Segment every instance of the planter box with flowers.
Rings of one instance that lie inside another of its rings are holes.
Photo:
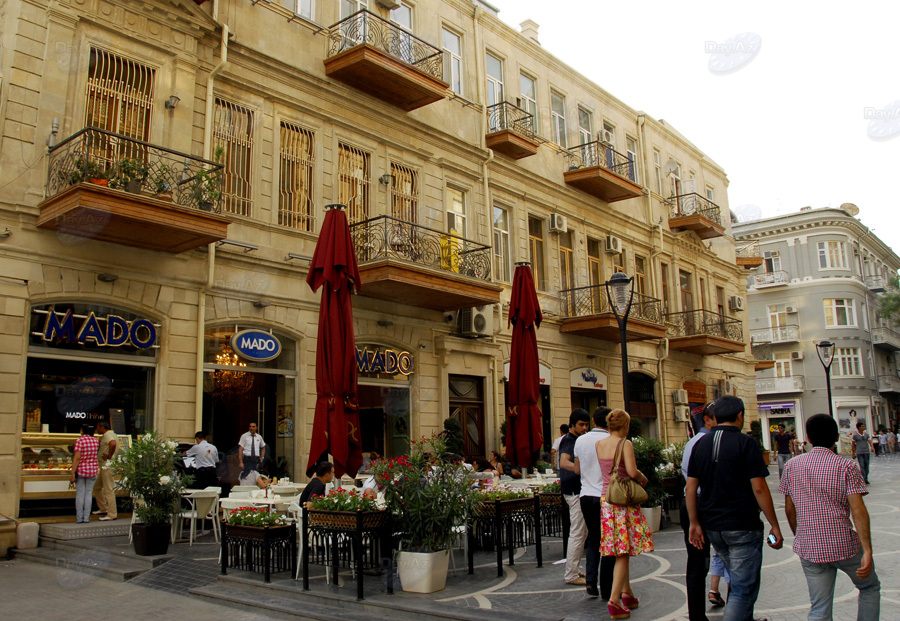
[[[228,511],[222,530],[221,574],[226,575],[228,567],[264,574],[265,582],[269,582],[271,573],[291,571],[293,576],[296,572],[296,527],[287,522],[284,516],[269,511],[267,507],[255,507],[247,506]]]
[[[485,549],[495,548],[496,553],[498,578],[503,575],[502,562],[503,552],[508,551],[508,563],[514,566],[514,552],[517,547],[535,545],[538,568],[542,566],[540,515],[540,499],[527,490],[499,486],[492,489],[477,492],[476,497],[478,504],[470,521],[468,566],[470,574],[474,573],[474,558],[473,553],[475,546]]]
[[[561,537],[564,541],[564,548],[566,550],[570,525],[568,517],[568,507],[562,495],[560,482],[558,480],[546,485],[536,494],[539,499],[540,523],[541,537]]]
[[[387,510],[379,510],[374,499],[363,497],[355,490],[339,490],[331,491],[327,496],[313,497],[308,507],[303,508],[303,559],[302,566],[304,590],[309,590],[309,563],[328,565],[332,573],[333,583],[337,585],[339,568],[355,568],[357,583],[357,598],[363,600],[363,571],[390,565],[391,516]],[[393,571],[388,573],[388,592],[393,593]]]

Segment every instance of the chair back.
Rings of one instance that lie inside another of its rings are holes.
[[[200,491],[192,494],[187,497],[194,505],[197,516],[203,516],[210,515],[214,513],[218,504],[219,494],[215,492],[207,491]]]
[[[213,491],[220,495],[221,495],[223,489],[219,486],[209,486],[203,489],[203,491]]]
[[[231,499],[238,498],[250,498],[250,493],[252,492],[246,491],[247,492],[239,491],[237,492],[233,491],[226,497]]]
[[[278,485],[270,487],[273,492],[282,496],[292,496],[296,495],[300,492],[297,487],[293,485]]]
[[[259,489],[257,485],[239,485],[231,487],[232,492],[238,491],[236,492],[247,492]]]

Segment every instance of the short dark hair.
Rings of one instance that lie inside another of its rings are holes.
[[[586,422],[590,425],[590,416],[589,412],[582,408],[578,408],[573,410],[569,418],[569,428],[575,427],[578,422]]]
[[[778,424],[777,427],[780,428],[785,428],[785,425],[783,424]]]
[[[333,470],[334,467],[332,463],[327,461],[321,461],[316,465],[315,474],[318,478],[324,476]]]
[[[837,424],[831,416],[819,413],[809,418],[806,423],[806,428],[807,436],[814,447],[830,448],[838,441],[839,433]]]
[[[101,427],[101,426],[108,430],[111,429],[110,424],[107,420],[104,419],[97,422],[97,428]]]
[[[559,429],[561,434],[565,434],[568,433],[569,429],[569,425],[564,423],[565,424],[561,424]]]
[[[744,403],[740,398],[731,395],[727,395],[715,400],[710,407],[712,412],[716,419],[717,423],[728,423],[735,422],[739,414],[744,413]]]
[[[608,407],[604,406],[600,406],[594,410],[593,415],[593,420],[596,427],[604,428],[605,429],[607,425],[606,420],[607,415],[613,410]]]
[[[90,424],[82,424],[81,427],[81,432],[86,435],[93,435],[94,431],[94,426]]]
[[[197,438],[204,439],[207,437],[207,433],[205,431],[201,430],[196,432],[194,437]]]

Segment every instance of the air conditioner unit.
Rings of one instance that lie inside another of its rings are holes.
[[[622,253],[622,239],[612,236],[607,236],[606,241],[606,253]]]
[[[719,380],[718,384],[719,392],[719,396],[730,395],[734,395],[734,383],[728,379]]]
[[[604,129],[599,131],[599,139],[601,143],[612,146],[614,141],[614,137],[612,132]]]
[[[559,214],[550,214],[550,223],[549,228],[550,232],[560,233],[564,233],[568,231],[567,221],[567,217],[563,215]]]
[[[791,354],[791,360],[802,361],[804,358],[804,353],[801,351],[792,351]]]
[[[785,313],[793,314],[798,312],[798,310],[796,306],[790,305],[786,305],[784,309]]]
[[[729,308],[733,311],[737,311],[744,310],[745,306],[745,301],[743,297],[739,296],[731,296],[729,299]]]
[[[459,335],[474,337],[490,336],[493,331],[493,307],[489,305],[461,309],[457,314],[458,328]]]
[[[673,391],[673,403],[676,405],[686,405],[689,403],[688,398],[688,394],[686,390],[682,389],[677,390]]]
[[[676,422],[688,422],[690,419],[690,407],[686,405],[676,405],[674,408],[674,418]]]
[[[401,4],[400,0],[376,0],[377,4],[387,9],[393,9],[400,8]]]

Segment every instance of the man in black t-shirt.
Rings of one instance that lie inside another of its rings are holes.
[[[323,461],[316,465],[315,475],[304,489],[300,496],[299,503],[302,506],[309,501],[315,496],[325,496],[325,486],[333,480],[334,476],[334,467],[331,462]]]
[[[786,462],[790,459],[794,451],[795,440],[796,436],[792,433],[786,432],[784,424],[778,424],[778,432],[774,434],[774,441],[776,445],[778,470],[779,470],[779,480],[781,479]]]
[[[580,574],[579,568],[587,535],[587,530],[580,507],[581,477],[575,470],[574,457],[574,448],[577,438],[587,432],[590,427],[590,415],[585,409],[577,408],[570,416],[567,434],[562,439],[559,449],[559,473],[561,492],[568,505],[570,525],[570,532],[566,554],[565,583],[572,585],[587,585],[584,576]]]
[[[770,534],[775,537],[775,542],[767,544],[774,549],[782,548],[783,540],[771,496],[765,481],[768,472],[756,440],[740,432],[744,422],[744,405],[742,400],[733,396],[725,396],[715,401],[710,408],[716,420],[716,426],[694,446],[689,463],[685,498],[690,521],[690,543],[702,550],[706,535],[724,562],[731,578],[730,593],[724,615],[726,619],[752,619],[754,605],[759,593],[762,561],[763,526],[758,514],[762,510],[771,526]]]

